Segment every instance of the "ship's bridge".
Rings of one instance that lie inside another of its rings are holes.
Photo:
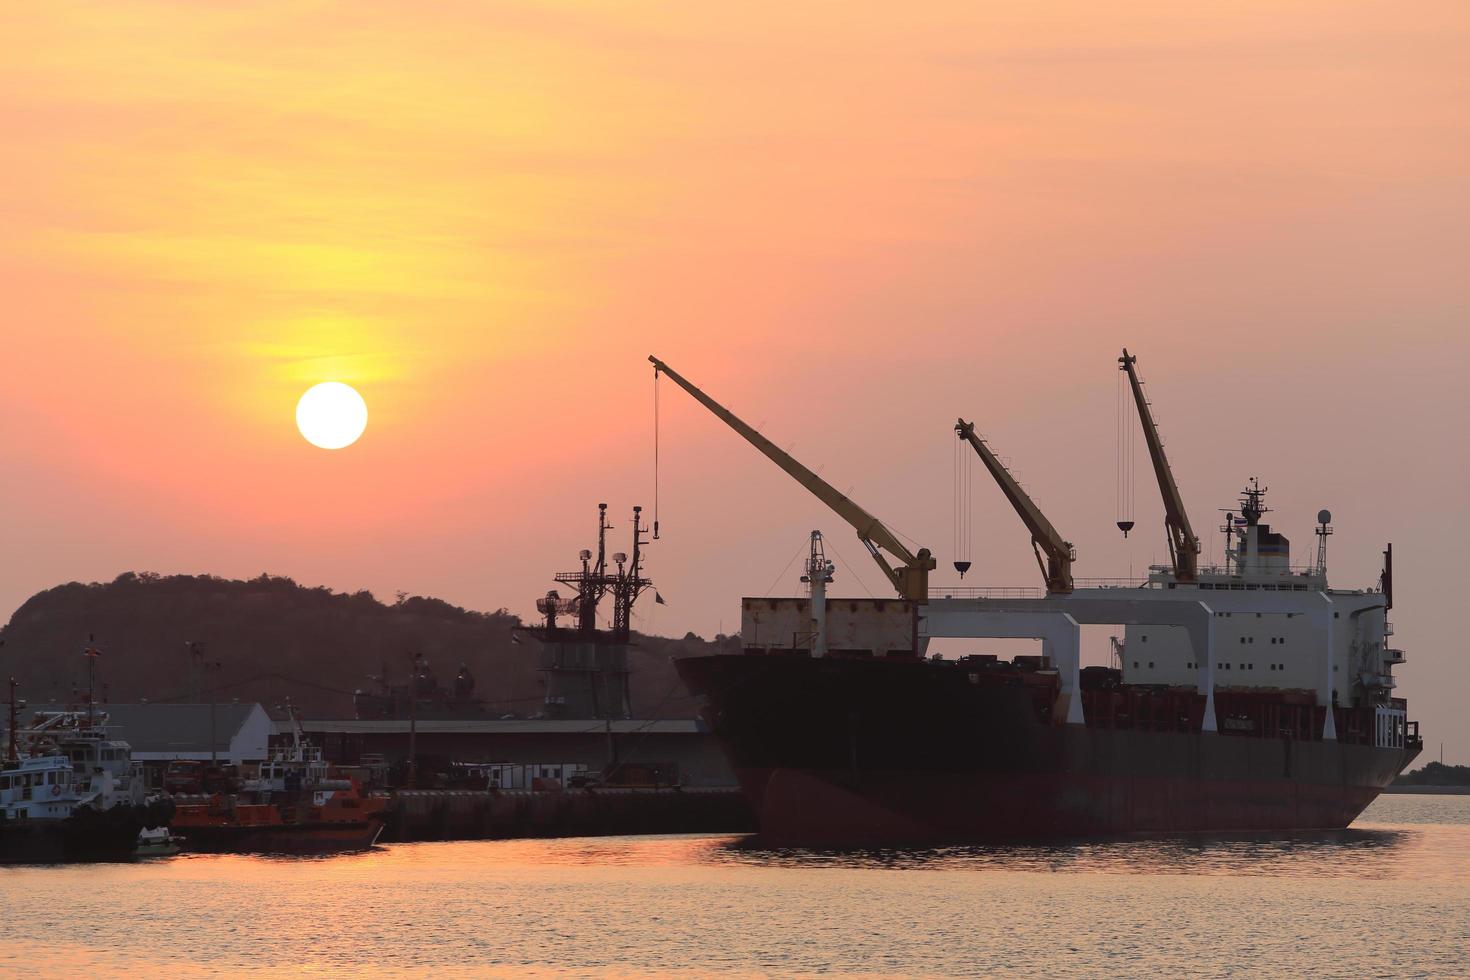
[[[1324,572],[1314,566],[1293,566],[1288,564],[1272,570],[1243,574],[1222,566],[1209,566],[1200,568],[1195,582],[1177,582],[1172,567],[1165,565],[1150,566],[1149,577],[1139,584],[1154,588],[1196,588],[1204,590],[1320,592],[1327,589],[1327,580]]]

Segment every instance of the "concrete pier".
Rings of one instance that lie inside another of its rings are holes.
[[[572,789],[561,791],[517,791],[417,790],[396,792],[382,842],[683,833],[753,833],[757,821],[737,788],[688,787],[675,789],[631,788]]]

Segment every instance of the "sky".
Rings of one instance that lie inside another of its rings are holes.
[[[1470,266],[1470,8],[1458,0],[1414,4],[1277,0],[1217,4],[1014,2],[656,4],[620,3],[64,3],[10,6],[0,17],[8,51],[0,66],[0,281],[6,286],[0,407],[0,616],[48,586],[138,570],[252,576],[265,572],[390,599],[398,590],[524,614],[591,540],[602,500],[625,537],[631,506],[654,507],[652,354],[656,354],[940,560],[940,582],[953,580],[953,420],[972,417],[1078,551],[1078,576],[1129,575],[1165,558],[1161,506],[1140,452],[1133,535],[1116,533],[1116,356],[1135,351],[1193,521],[1218,561],[1217,520],[1249,475],[1263,478],[1276,522],[1306,560],[1317,509],[1335,514],[1329,564],[1334,586],[1374,586],[1384,543],[1394,542],[1400,685],[1433,753],[1470,763],[1470,667],[1460,629],[1467,450]],[[883,594],[878,572],[840,521],[667,381],[659,415],[659,535],[646,565],[668,605],[644,608],[638,624],[658,634],[737,632],[740,596],[796,591],[794,556],[819,527],[837,552],[837,594]],[[1025,532],[993,487],[975,479],[972,584],[1040,584]],[[316,450],[295,431],[294,404],[306,387],[330,379],[355,385],[370,406],[366,435],[345,451]]]

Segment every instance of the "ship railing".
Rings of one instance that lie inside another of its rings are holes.
[[[1303,578],[1322,577],[1323,573],[1313,562],[1278,566],[1267,571],[1250,573],[1252,578],[1265,577],[1276,577],[1287,578],[1292,577]],[[1228,578],[1237,578],[1243,576],[1237,569],[1216,565],[1211,565],[1198,568],[1198,574]],[[1170,565],[1150,566],[1156,573],[1169,573],[1173,571]]]
[[[1048,594],[1044,588],[1025,586],[931,586],[929,592],[930,598],[961,599],[990,599],[1043,598]],[[1092,577],[1074,579],[1074,588],[1116,589],[1134,589],[1147,588],[1149,584],[1147,579],[1124,577]]]
[[[1037,587],[999,586],[968,586],[966,587],[931,587],[929,591],[930,598],[959,599],[1020,598],[1040,598],[1045,596],[1045,590]]]
[[[1147,578],[1129,577],[1080,577],[1074,579],[1074,588],[1121,588],[1125,589],[1146,588],[1151,584]]]

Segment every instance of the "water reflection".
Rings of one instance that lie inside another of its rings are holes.
[[[772,849],[740,836],[680,836],[448,842],[391,845],[360,854],[312,859],[227,855],[184,856],[128,865],[0,868],[0,974],[109,975],[361,974],[441,977],[562,973],[578,976],[720,973],[732,975],[941,976],[1256,975],[1264,964],[1284,975],[1464,975],[1470,884],[1470,796],[1432,807],[1411,799],[1380,810],[1371,825],[1342,832],[863,851]]]
[[[1040,844],[973,845],[907,849],[863,849],[839,850],[766,847],[757,837],[730,838],[711,844],[706,856],[710,862],[788,868],[857,868],[914,870],[1118,873],[1122,874],[1249,875],[1374,878],[1403,876],[1405,858],[1413,853],[1423,833],[1405,829],[1352,829],[1305,834],[1277,835],[1182,836],[1169,838],[1086,840]]]

